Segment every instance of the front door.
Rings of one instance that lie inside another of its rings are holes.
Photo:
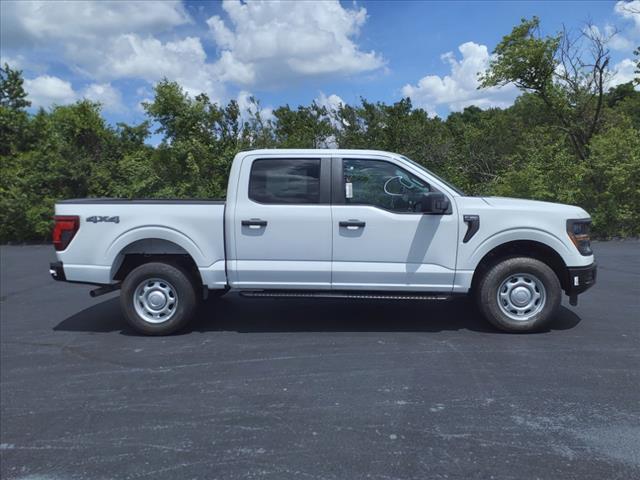
[[[333,186],[339,185],[333,196],[332,212],[333,222],[333,243],[332,288],[336,290],[390,290],[451,292],[454,279],[458,229],[455,203],[451,200],[451,213],[437,215],[414,212],[415,199],[423,193],[434,190],[425,178],[420,178],[404,169],[399,162],[388,160],[346,158],[333,160],[334,164]]]
[[[235,242],[235,258],[232,257],[230,271],[234,273],[233,287],[264,289],[331,289],[331,263],[332,241],[331,211],[329,194],[330,158],[267,158],[245,160],[248,164],[243,164],[239,181],[233,223]]]

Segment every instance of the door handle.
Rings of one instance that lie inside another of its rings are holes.
[[[340,227],[345,227],[350,230],[354,230],[360,228],[364,228],[366,224],[364,221],[354,220],[350,220],[346,221],[340,221],[339,224]]]
[[[266,220],[256,219],[251,219],[247,220],[242,220],[240,225],[245,226],[254,229],[262,228],[267,226],[267,222]]]

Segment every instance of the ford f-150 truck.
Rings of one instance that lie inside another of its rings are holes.
[[[101,198],[67,200],[56,203],[53,239],[58,261],[49,266],[54,279],[96,285],[93,296],[121,288],[121,308],[132,327],[145,334],[169,334],[183,327],[194,314],[200,300],[209,295],[220,295],[232,288],[249,297],[322,297],[439,300],[472,293],[482,314],[499,329],[517,332],[538,330],[554,317],[564,291],[575,306],[578,294],[595,284],[596,268],[589,238],[590,216],[577,206],[508,198],[468,196],[414,161],[395,153],[363,150],[258,150],[238,153],[230,171],[226,201],[200,200],[132,200]]]

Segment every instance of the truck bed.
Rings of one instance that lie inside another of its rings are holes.
[[[55,214],[61,216],[79,216],[79,229],[66,249],[58,252],[58,258],[62,261],[66,280],[103,284],[114,283],[114,276],[127,254],[189,254],[196,264],[204,284],[211,288],[222,288],[226,285],[224,243],[224,220],[225,200],[165,199],[83,198],[59,201],[56,205]]]
[[[61,204],[225,204],[226,200],[224,199],[174,199],[170,198],[150,199],[133,199],[104,197],[97,197],[95,198],[82,198],[61,200],[56,203]]]

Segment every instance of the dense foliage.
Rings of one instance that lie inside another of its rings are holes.
[[[203,94],[191,99],[178,84],[165,80],[156,85],[154,100],[144,105],[148,120],[138,125],[108,125],[102,117],[99,104],[82,101],[28,114],[30,102],[22,86],[22,74],[5,65],[0,71],[0,242],[46,239],[50,233],[53,205],[57,199],[88,196],[147,197],[224,197],[230,165],[236,152],[256,148],[317,148],[330,147],[380,149],[401,153],[433,170],[470,194],[523,197],[580,205],[593,215],[595,233],[602,236],[640,236],[640,94],[630,82],[605,91],[584,72],[560,71],[564,77],[554,77],[562,58],[563,37],[536,37],[537,18],[520,24],[497,47],[492,65],[482,78],[485,87],[515,82],[523,92],[511,108],[482,110],[473,105],[444,119],[431,117],[405,99],[391,105],[365,101],[331,110],[317,104],[295,108],[284,106],[273,110],[273,117],[265,120],[256,101],[249,112],[241,111],[234,100],[220,107]],[[163,136],[157,148],[146,143],[155,130]],[[599,65],[604,83],[607,66],[603,57]]]

